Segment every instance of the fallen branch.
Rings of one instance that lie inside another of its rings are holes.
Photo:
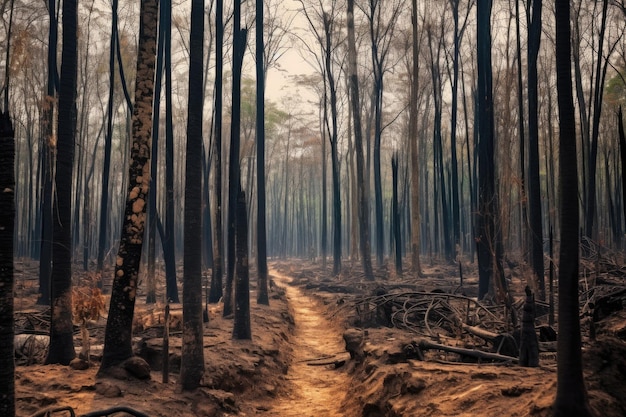
[[[436,343],[424,339],[419,342],[419,347],[424,350],[434,349],[454,353],[465,356],[473,357],[479,359],[489,360],[508,361],[515,363],[518,363],[518,358],[509,356],[472,349],[461,348],[444,345]]]

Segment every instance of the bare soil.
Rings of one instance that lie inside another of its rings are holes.
[[[556,389],[556,354],[542,352],[540,368],[523,368],[512,363],[459,362],[458,355],[435,351],[423,352],[425,362],[408,350],[426,336],[420,329],[364,325],[354,308],[354,299],[375,293],[381,285],[391,291],[443,289],[459,289],[456,266],[434,266],[426,269],[427,278],[399,277],[392,272],[378,271],[377,283],[365,282],[358,267],[352,268],[347,262],[341,275],[335,278],[317,262],[297,261],[271,262],[270,306],[257,305],[254,285],[251,297],[253,339],[249,341],[232,341],[232,319],[222,317],[221,305],[211,305],[204,338],[206,371],[201,388],[191,393],[180,391],[177,380],[180,363],[180,305],[172,305],[172,322],[170,328],[170,382],[162,383],[160,345],[163,332],[163,304],[145,305],[141,295],[137,300],[135,330],[137,352],[152,365],[151,379],[146,381],[96,378],[105,319],[91,324],[92,366],[84,371],[64,366],[39,364],[43,354],[35,349],[18,358],[16,381],[18,416],[30,416],[43,409],[70,405],[78,415],[115,406],[128,406],[151,416],[417,416],[549,416]],[[598,416],[626,416],[626,312],[618,311],[596,324],[597,341],[584,337],[585,376],[591,404]],[[18,328],[32,331],[45,326],[46,307],[35,305],[36,282],[32,265],[19,264],[16,305]],[[352,359],[345,351],[342,335],[347,328],[358,328],[364,338],[362,360]],[[465,273],[464,292],[470,297],[476,283],[475,272],[469,265]],[[524,274],[513,271],[510,275],[511,284],[520,298]],[[465,335],[457,344],[465,348],[488,349],[478,340],[470,342]],[[455,343],[442,329],[433,328],[442,343]],[[77,354],[80,350],[80,333],[76,331]]]

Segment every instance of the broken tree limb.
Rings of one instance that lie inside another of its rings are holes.
[[[462,328],[469,333],[482,339],[487,341],[492,342],[500,335],[477,326],[470,326],[463,323]]]
[[[424,350],[434,349],[454,353],[479,359],[488,360],[509,361],[514,363],[518,363],[518,358],[499,354],[486,352],[474,349],[470,349],[448,346],[422,339],[419,343],[419,347]]]

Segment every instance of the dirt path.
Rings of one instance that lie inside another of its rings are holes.
[[[287,299],[293,311],[295,324],[295,331],[292,337],[294,357],[286,378],[292,383],[292,387],[288,395],[279,398],[272,404],[267,416],[329,417],[338,416],[345,416],[345,412],[340,411],[340,407],[349,385],[349,380],[346,374],[340,369],[336,370],[326,366],[309,366],[311,360],[346,351],[342,337],[332,324],[316,309],[316,301],[304,294],[299,288],[290,285],[291,278],[272,270],[273,276],[278,284],[286,289]]]

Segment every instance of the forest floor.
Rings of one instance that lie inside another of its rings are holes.
[[[469,308],[477,286],[475,266],[465,264],[463,286],[459,281],[458,266],[434,264],[423,268],[427,277],[398,276],[384,269],[377,272],[375,282],[364,280],[361,268],[344,263],[343,272],[336,278],[318,261],[292,260],[271,262],[270,306],[257,305],[254,281],[251,293],[252,341],[235,341],[231,339],[233,319],[222,317],[222,304],[210,305],[204,333],[205,373],[201,388],[193,392],[181,392],[177,381],[180,364],[182,306],[173,303],[170,327],[169,382],[162,382],[163,304],[145,305],[145,296],[138,296],[133,332],[137,354],[149,362],[153,371],[149,380],[96,378],[105,324],[104,317],[90,325],[92,367],[82,370],[56,365],[40,365],[46,350],[38,346],[36,337],[16,344],[17,366],[16,374],[17,416],[28,417],[42,410],[71,406],[77,416],[116,406],[128,406],[149,416],[314,416],[318,417],[437,416],[549,416],[556,389],[556,354],[550,351],[550,341],[543,344],[539,368],[522,368],[510,360],[476,360],[464,355],[420,348],[420,341],[426,339],[446,345],[489,352],[495,349],[485,340],[470,335],[457,319],[464,314],[466,324],[480,325],[500,334],[506,334],[506,319],[498,319],[498,307],[482,310]],[[617,310],[596,323],[596,341],[590,340],[587,327],[583,327],[583,350],[586,382],[591,406],[599,416],[616,417],[626,415],[626,311]],[[36,268],[28,262],[17,263],[16,328],[30,334],[45,327],[49,308],[36,305]],[[524,273],[512,267],[506,273],[519,311],[523,299]],[[343,336],[350,333],[363,339],[353,360],[346,351]],[[539,304],[538,325],[548,321]],[[80,352],[80,331],[76,332],[76,351]],[[626,284],[620,277],[615,288]],[[51,416],[68,416],[66,411]]]

